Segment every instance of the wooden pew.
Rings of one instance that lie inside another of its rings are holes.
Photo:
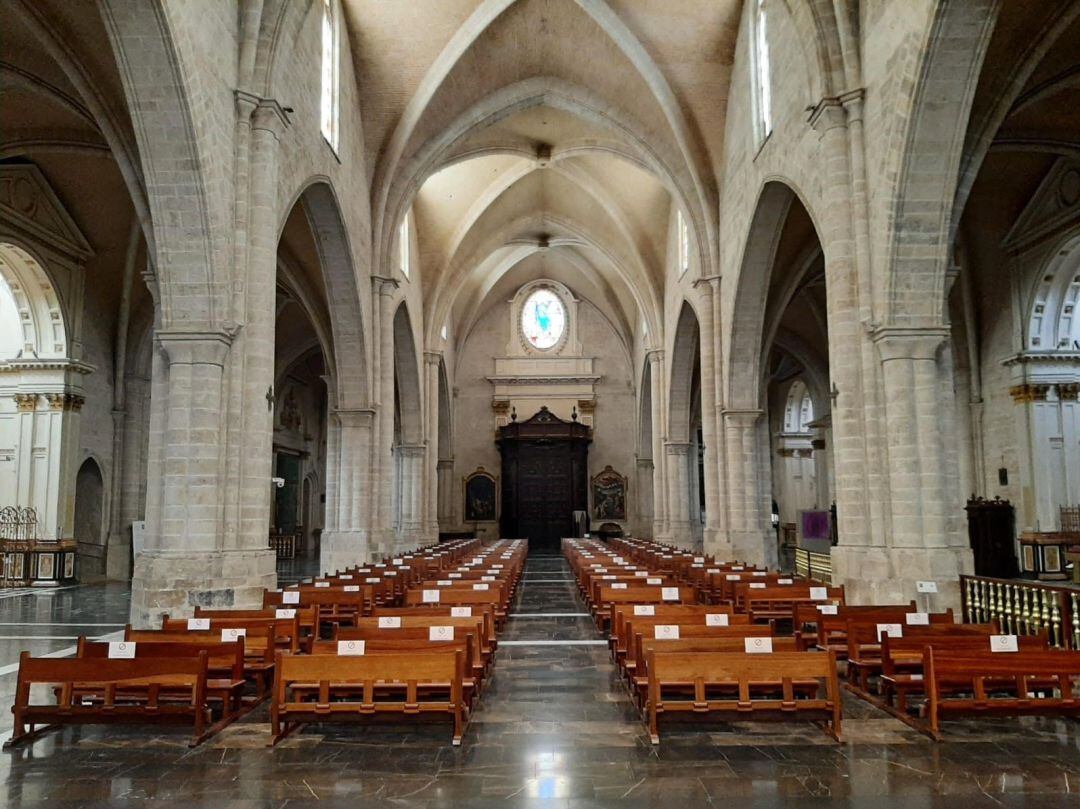
[[[736,610],[745,612],[749,615],[751,622],[765,620],[793,620],[795,607],[801,603],[823,603],[844,604],[844,588],[811,584],[768,584],[763,588],[753,588],[748,584],[741,594],[742,607],[741,611],[738,603],[740,588],[736,588],[737,597]]]
[[[918,626],[916,620],[925,621],[927,625],[955,625],[955,619],[951,608],[941,613],[922,613],[905,605],[872,607],[839,605],[834,614],[819,613],[816,624],[818,640],[816,645],[819,650],[826,651],[831,650],[836,652],[839,660],[848,656],[847,625],[851,620],[863,624],[899,624],[903,626]],[[805,607],[799,611],[800,618],[806,612]]]
[[[745,624],[750,622],[747,616],[734,614],[730,607],[699,604],[666,604],[637,604],[615,605],[612,609],[612,615],[609,639],[609,646],[615,660],[626,653],[628,638],[625,631],[625,622],[634,617],[672,618],[668,623],[682,623],[683,619],[694,620],[700,619],[701,623],[708,623],[707,615],[726,615],[729,624]]]
[[[314,606],[302,607],[270,607],[262,609],[235,610],[231,609],[208,609],[196,606],[194,617],[199,618],[224,619],[235,618],[243,619],[248,618],[261,618],[268,619],[289,620],[295,617],[298,623],[301,639],[314,634],[317,620],[317,611]]]
[[[942,633],[931,636],[924,633],[906,637],[895,637],[883,636],[881,643],[881,670],[878,691],[882,698],[881,706],[906,720],[909,698],[914,695],[925,695],[925,683],[923,667],[925,650],[929,647],[950,652],[982,652],[990,647],[990,639],[995,630],[985,624],[987,633]],[[1048,636],[1045,630],[1036,636],[1016,636],[1019,651],[1049,650]]]
[[[846,645],[844,638],[847,617],[883,615],[883,621],[904,622],[904,614],[919,612],[913,599],[909,604],[885,605],[840,605],[829,602],[801,602],[795,605],[793,616],[793,629],[800,630],[804,641],[808,647],[814,647],[823,650],[836,650],[839,659],[846,657]],[[827,621],[828,627],[823,632],[822,623]]]
[[[759,624],[736,624],[725,626],[709,626],[702,623],[676,624],[664,624],[665,619],[637,619],[627,620],[626,631],[629,639],[627,654],[619,663],[621,670],[628,679],[635,676],[642,652],[641,644],[644,639],[654,639],[659,637],[674,638],[716,638],[725,637],[741,639],[752,637],[768,638],[773,636],[771,627]]]
[[[649,652],[646,665],[649,673],[646,713],[650,739],[653,744],[659,744],[659,718],[669,714],[686,713],[704,717],[713,713],[722,713],[734,720],[788,718],[808,718],[820,720],[825,731],[837,741],[841,741],[841,701],[834,654],[811,652],[777,652],[761,654],[733,653],[667,652],[654,649]],[[819,681],[819,693],[813,697],[799,697],[795,686],[811,678]],[[684,692],[692,688],[689,698]],[[763,691],[769,684],[775,687]]]
[[[12,738],[4,745],[5,749],[29,740],[52,728],[68,724],[184,724],[193,727],[189,746],[194,747],[208,738],[207,719],[210,713],[207,703],[208,655],[204,650],[196,656],[118,659],[77,658],[69,659],[35,658],[25,651],[21,655],[13,710],[14,726]],[[51,685],[54,703],[32,701],[33,685]],[[81,689],[101,693],[103,700],[84,704],[76,695]],[[187,693],[187,700],[180,699],[180,693]],[[161,699],[163,691],[167,693],[167,699]]]
[[[613,623],[613,611],[616,606],[627,604],[663,604],[668,603],[691,604],[696,603],[696,594],[691,587],[632,586],[626,589],[601,588],[598,601],[593,608],[597,625],[601,631],[607,631]]]
[[[848,666],[848,679],[852,686],[869,695],[869,678],[880,673],[882,667],[880,634],[879,630],[882,625],[876,622],[848,619],[847,624]],[[996,632],[996,624],[948,624],[942,623],[917,626],[901,626],[902,637],[930,638],[943,636],[950,637],[967,634],[987,636]]]
[[[632,696],[641,711],[646,704],[648,687],[648,663],[649,653],[653,651],[689,653],[706,652],[733,652],[744,653],[746,649],[746,638],[737,636],[684,637],[677,639],[662,639],[646,637],[636,633],[635,641],[637,669],[630,681]],[[780,637],[773,637],[770,642],[774,652],[790,652],[799,651],[794,638]],[[813,681],[812,685],[815,689],[818,681]],[[806,691],[808,686],[804,683],[802,687]]]
[[[941,719],[947,715],[1031,715],[1080,716],[1080,685],[1075,681],[1080,678],[1080,652],[1055,650],[1022,650],[1015,652],[1002,652],[937,649],[927,646],[924,660],[925,684],[927,692],[924,731],[936,740],[942,740]],[[1055,683],[1056,688],[1045,687],[1047,682]],[[1039,686],[1033,689],[1032,682],[1038,682]]]
[[[500,593],[496,590],[478,590],[451,588],[433,588],[431,589],[413,589],[406,593],[406,606],[430,606],[435,605],[448,607],[457,606],[491,607],[494,611],[496,632],[502,631],[507,614],[502,604]]]
[[[264,591],[263,608],[316,607],[318,616],[316,635],[320,634],[323,626],[328,626],[332,632],[333,625],[338,624],[350,625],[355,618],[369,613],[372,606],[373,596],[372,585],[350,585],[359,589],[353,591],[342,588],[325,588],[305,587],[288,589],[280,591]]]
[[[464,656],[459,650],[451,654],[437,653],[354,655],[334,655],[324,654],[305,656],[278,654],[275,669],[274,695],[271,706],[272,745],[305,723],[333,721],[367,721],[380,716],[397,716],[405,720],[428,715],[445,715],[453,720],[452,742],[456,747],[462,743],[467,715],[463,692]]]
[[[135,659],[194,657],[205,651],[208,662],[208,677],[206,685],[207,704],[220,704],[220,719],[206,730],[209,736],[242,716],[251,708],[243,704],[244,672],[244,638],[232,642],[180,643],[136,643]],[[84,636],[78,639],[76,657],[84,659],[109,659],[110,644],[106,642],[91,642]],[[73,697],[79,700],[93,700],[104,701],[104,692],[83,688],[77,685]],[[140,687],[132,690],[126,697],[135,699],[146,690]],[[182,701],[187,700],[186,688],[181,688],[176,696]],[[161,688],[161,699],[170,699],[170,688]]]

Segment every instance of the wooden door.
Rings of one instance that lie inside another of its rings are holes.
[[[588,428],[575,422],[563,422],[542,408],[539,414],[523,423],[514,423],[501,429],[499,443],[502,459],[503,506],[501,524],[502,536],[509,538],[528,538],[533,553],[560,553],[561,538],[573,535],[573,510],[585,510],[587,502],[587,449],[590,437]]]

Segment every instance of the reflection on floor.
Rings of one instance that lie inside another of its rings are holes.
[[[836,805],[882,807],[1080,806],[1080,722],[1035,718],[950,722],[951,741],[939,745],[857,699],[845,696],[844,745],[837,745],[811,726],[732,723],[666,730],[661,747],[651,746],[560,557],[530,557],[514,615],[502,637],[495,673],[459,749],[451,747],[446,727],[311,727],[269,751],[265,708],[195,750],[188,750],[183,731],[91,727],[65,730],[3,756],[4,780],[0,801],[11,807],[51,799],[71,805],[120,805],[139,799],[169,800],[184,806],[279,806],[330,801],[345,806],[452,806],[665,807],[717,806],[726,801],[753,807]],[[69,649],[78,633],[105,634],[126,621],[128,591],[111,585],[0,599],[0,686],[9,705],[18,651],[25,647],[37,654]],[[290,565],[289,578],[311,573],[303,562]]]

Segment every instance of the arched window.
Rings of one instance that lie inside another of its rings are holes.
[[[24,347],[24,342],[19,309],[12,292],[5,278],[0,273],[0,360],[15,358]]]
[[[753,0],[752,29],[752,69],[753,105],[755,116],[755,133],[759,142],[763,141],[772,131],[771,81],[771,70],[769,46],[767,36],[768,32],[767,15],[765,7],[765,0]]]
[[[549,289],[540,288],[529,295],[524,302],[521,317],[521,326],[524,337],[532,347],[542,351],[550,350],[559,344],[563,336],[567,320],[565,307],[561,299]]]
[[[336,152],[339,144],[339,112],[338,108],[339,86],[339,56],[340,32],[338,0],[322,0],[321,53],[321,130],[325,139]]]
[[[1029,350],[1046,352],[1057,351],[1071,352],[1080,349],[1080,244],[1080,237],[1076,237],[1055,254],[1041,275],[1034,291],[1029,319],[1027,341]]]
[[[689,268],[690,260],[689,235],[689,231],[687,222],[681,210],[678,210],[676,218],[678,246],[678,270],[680,278],[686,273]]]
[[[406,213],[399,228],[398,239],[398,248],[399,266],[403,274],[408,278],[410,274],[411,253],[410,234],[410,213]]]
[[[789,390],[785,410],[783,431],[787,433],[806,433],[810,431],[809,425],[814,419],[813,406],[810,393],[802,379],[794,381]]]

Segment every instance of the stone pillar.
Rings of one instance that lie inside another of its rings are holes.
[[[425,524],[423,512],[424,502],[424,476],[427,447],[423,444],[399,444],[396,449],[400,465],[400,491],[399,495],[400,511],[399,534],[396,551],[410,550],[424,543],[425,531]]]
[[[945,328],[907,328],[890,327],[878,329],[873,336],[881,358],[886,408],[889,505],[892,531],[885,548],[860,546],[850,540],[833,551],[841,553],[845,574],[842,579],[851,600],[857,603],[901,603],[916,596],[916,580],[937,580],[939,592],[933,599],[934,608],[959,607],[959,574],[972,571],[972,557],[964,536],[949,525],[948,512],[960,508],[954,482],[945,480],[946,411],[938,376],[937,351],[949,331]]]
[[[456,524],[455,511],[455,505],[457,493],[454,486],[454,459],[440,459],[437,464],[438,486],[438,520],[440,529],[449,529]]]
[[[275,558],[264,542],[257,549],[226,542],[221,529],[223,493],[220,481],[224,425],[222,415],[225,364],[232,338],[226,333],[161,330],[157,335],[157,345],[163,356],[154,362],[154,402],[163,408],[152,420],[156,455],[150,467],[146,546],[136,558],[131,597],[131,621],[137,627],[159,626],[161,614],[190,615],[195,606],[247,608],[261,606],[263,589],[275,586]]]
[[[636,458],[636,495],[635,499],[636,507],[636,519],[632,529],[634,536],[645,536],[651,533],[654,513],[653,506],[654,491],[653,487],[654,465],[651,458]]]
[[[234,349],[233,386],[242,380],[239,405],[242,414],[238,452],[240,461],[238,491],[229,493],[235,502],[235,523],[226,522],[226,542],[232,530],[236,532],[236,547],[268,553],[268,533],[270,525],[275,344],[278,211],[279,137],[286,123],[285,114],[275,101],[260,100],[251,116],[251,154],[248,192],[249,216],[247,262],[244,272],[244,298],[243,325]]]
[[[398,284],[393,279],[374,277],[375,328],[378,334],[376,349],[378,357],[376,398],[378,415],[375,447],[372,456],[372,486],[374,494],[372,534],[372,552],[376,555],[384,556],[395,552],[394,512],[395,465],[393,457],[394,425],[394,337],[393,328],[394,312],[393,300]]]
[[[727,451],[728,511],[728,535],[734,559],[754,564],[775,567],[778,563],[776,538],[771,526],[771,511],[770,504],[761,484],[762,478],[761,468],[765,461],[761,450],[768,452],[767,435],[763,449],[759,447],[760,437],[759,423],[764,411],[725,409],[723,413],[725,445]]]
[[[663,350],[656,349],[648,352],[647,357],[650,364],[653,461],[653,537],[658,541],[669,541],[667,522],[667,483],[665,473],[664,430],[664,387],[665,372],[664,374]]]
[[[370,409],[336,409],[330,413],[327,442],[326,524],[320,540],[320,565],[323,572],[334,572],[362,562],[372,561],[367,493],[370,485],[371,448],[376,412]]]
[[[424,508],[423,543],[436,542],[438,538],[439,527],[438,512],[438,471],[440,438],[439,399],[439,372],[442,359],[442,352],[429,352],[424,352],[426,394],[426,449],[423,474]]]
[[[143,518],[146,478],[147,431],[150,401],[150,381],[146,378],[129,376],[126,382],[123,439],[122,447],[123,459],[118,499],[113,503],[113,527],[110,532],[107,560],[107,577],[112,580],[126,580],[130,577],[132,564],[131,527],[133,522]]]
[[[687,442],[669,442],[664,443],[665,457],[665,467],[667,474],[668,509],[667,520],[667,530],[669,541],[681,548],[689,548],[693,545],[692,528],[690,520],[690,471],[689,467],[691,444]]]
[[[704,445],[704,485],[706,518],[703,534],[703,552],[725,558],[730,555],[731,549],[726,539],[724,512],[721,506],[721,475],[723,466],[722,443],[717,422],[717,391],[719,386],[718,365],[716,356],[719,352],[716,324],[720,321],[714,319],[720,292],[715,287],[719,282],[719,278],[709,278],[695,283],[702,295],[701,317],[699,321],[700,331],[701,402],[702,438]]]

